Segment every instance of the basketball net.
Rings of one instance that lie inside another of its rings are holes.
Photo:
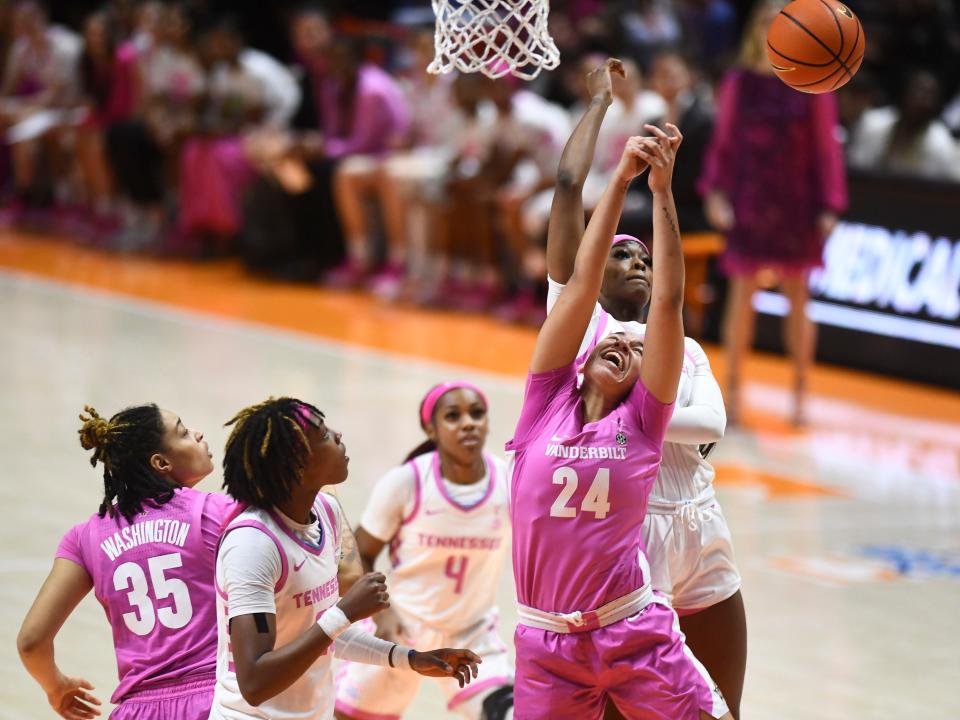
[[[549,0],[431,0],[436,17],[435,42],[435,57],[427,69],[432,74],[448,73],[455,69],[465,73],[480,72],[491,78],[499,78],[509,74],[525,80],[533,80],[543,69],[552,70],[558,66],[561,56],[548,30]]]

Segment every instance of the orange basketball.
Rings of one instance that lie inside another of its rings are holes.
[[[799,91],[810,93],[823,93],[838,89],[850,80],[860,67],[864,56],[865,38],[861,23],[851,10],[837,0],[796,0],[787,5],[774,19],[767,33],[767,56],[776,74],[783,82]]]

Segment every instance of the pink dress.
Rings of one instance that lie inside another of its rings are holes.
[[[146,694],[153,698],[169,697],[187,686],[195,687],[191,704],[197,709],[196,718],[206,718],[212,701],[217,649],[216,600],[214,585],[215,554],[221,525],[235,503],[225,496],[183,488],[167,503],[159,507],[146,506],[131,524],[122,517],[93,517],[69,530],[61,541],[55,557],[70,560],[85,569],[93,581],[93,589],[111,624],[120,680],[110,702],[141,704]],[[139,717],[150,717],[141,706]]]
[[[702,194],[719,189],[731,200],[737,225],[727,234],[727,246],[721,264],[727,274],[747,274],[770,267],[792,275],[822,265],[823,238],[818,231],[818,217],[823,211],[842,212],[847,206],[847,190],[842,149],[836,136],[837,110],[834,94],[810,95],[793,90],[777,78],[737,68],[728,72],[719,85],[717,97],[717,117],[713,136],[706,152],[699,186]]]

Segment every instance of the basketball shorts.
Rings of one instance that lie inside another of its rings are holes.
[[[110,720],[169,720],[174,717],[180,720],[207,720],[210,714],[214,694],[215,676],[211,675],[208,679],[187,682],[169,683],[163,686],[133,693],[124,698],[110,715]]]
[[[721,693],[703,666],[686,647],[676,612],[662,601],[652,602],[637,614],[607,626],[583,632],[564,634],[518,624],[515,635],[517,657],[514,720],[598,720],[603,717],[607,699],[612,700],[627,720],[699,720],[701,710],[717,719],[729,711]]]
[[[655,591],[663,594],[681,616],[705,609],[728,599],[740,589],[741,577],[736,565],[731,535],[721,508],[711,492],[706,498],[688,503],[661,503],[651,499],[642,530],[651,571],[651,583]]]

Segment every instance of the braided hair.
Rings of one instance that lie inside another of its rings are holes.
[[[103,464],[104,497],[99,509],[100,517],[121,515],[129,522],[143,510],[144,505],[161,506],[173,498],[178,485],[153,469],[149,461],[152,455],[163,450],[165,430],[161,413],[157,405],[147,404],[123,409],[108,420],[101,417],[93,407],[85,406],[85,414],[79,416],[83,424],[79,431],[80,443],[85,450],[94,450],[90,462],[94,468],[99,463]]]
[[[236,500],[261,508],[270,508],[288,499],[294,487],[299,484],[311,451],[306,433],[305,412],[324,419],[322,411],[308,403],[288,397],[272,398],[242,410],[225,424],[234,426],[226,445],[224,460],[224,489]]]

